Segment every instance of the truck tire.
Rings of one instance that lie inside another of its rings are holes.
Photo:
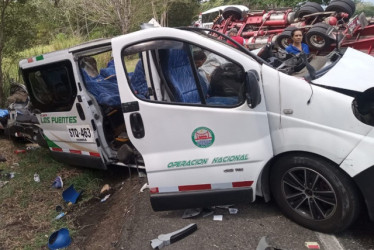
[[[227,19],[231,16],[236,19],[239,20],[242,18],[242,12],[239,8],[235,7],[226,7],[223,12],[222,15],[225,18],[223,19]]]
[[[284,49],[289,45],[292,43],[291,35],[291,31],[286,31],[286,30],[277,36],[275,43],[279,48]]]
[[[361,205],[360,196],[357,188],[350,178],[340,169],[332,163],[322,158],[313,155],[302,154],[298,155],[284,157],[279,159],[273,167],[270,174],[270,181],[272,194],[278,205],[285,215],[299,224],[307,228],[318,231],[328,233],[334,233],[342,231],[351,225],[357,218],[359,214]]]
[[[322,7],[318,3],[312,2],[308,2],[302,6],[295,14],[295,18],[302,18],[303,16],[319,12],[323,12],[324,11]]]
[[[340,12],[344,12],[348,14],[348,20],[352,15],[354,13],[352,7],[351,9],[350,5],[344,2],[340,1],[334,1],[329,4],[325,10],[326,11],[334,11],[339,13]]]
[[[327,29],[320,27],[313,27],[306,33],[305,38],[306,42],[309,46],[310,48],[318,50],[322,50],[326,49],[330,46],[333,41],[327,34]]]
[[[325,29],[326,31],[332,26],[326,23],[320,23],[322,22],[318,23],[317,23],[312,26],[312,28],[316,28],[317,27]]]
[[[336,2],[343,2],[347,4],[351,7],[352,12],[354,13],[356,9],[355,3],[353,1],[349,0],[333,0],[329,3]]]

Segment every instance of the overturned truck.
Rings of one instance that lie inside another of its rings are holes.
[[[230,29],[235,27],[238,31],[238,35],[246,39],[247,46],[251,49],[259,48],[269,43],[273,43],[283,49],[291,42],[291,31],[296,28],[301,29],[304,33],[304,42],[308,44],[311,49],[318,53],[322,53],[330,51],[337,46],[346,47],[352,47],[372,55],[374,42],[374,25],[367,20],[363,13],[358,16],[352,17],[355,10],[355,4],[350,0],[334,0],[327,6],[325,10],[317,3],[311,1],[306,3],[296,10],[289,8],[266,11],[256,11],[244,12],[234,7],[227,7],[215,20],[212,29],[224,34]]]

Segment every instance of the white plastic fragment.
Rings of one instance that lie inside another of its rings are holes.
[[[106,195],[102,200],[101,198],[101,202],[105,202],[110,196],[110,194]]]
[[[229,213],[232,214],[237,214],[238,213],[238,209],[236,208],[229,208]]]
[[[36,182],[40,182],[40,178],[38,174],[36,172],[34,175],[34,181]]]
[[[140,192],[144,192],[144,190],[149,188],[149,185],[146,183],[141,187]]]
[[[223,219],[223,215],[214,215],[213,218],[214,221],[222,221]]]

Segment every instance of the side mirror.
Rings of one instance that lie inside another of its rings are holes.
[[[247,102],[248,106],[252,109],[256,107],[261,101],[261,96],[259,82],[259,76],[256,70],[250,70],[246,72],[246,78],[245,82],[246,88],[245,95]]]

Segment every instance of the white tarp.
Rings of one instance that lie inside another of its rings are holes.
[[[374,57],[354,49],[348,48],[343,57],[337,64],[324,75],[317,79],[313,80],[313,83],[328,86],[340,88],[362,92],[369,88],[374,87]]]

